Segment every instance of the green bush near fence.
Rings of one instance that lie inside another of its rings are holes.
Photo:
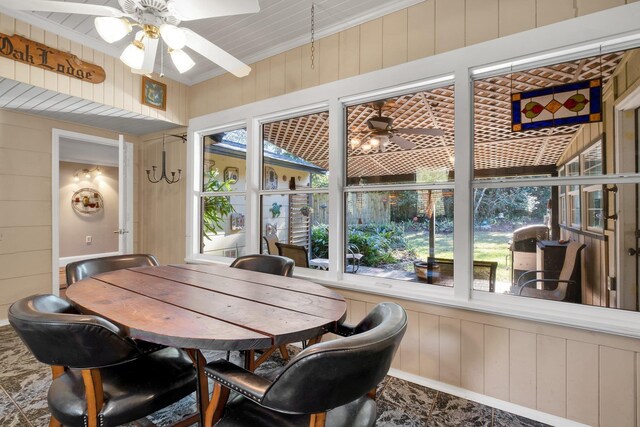
[[[350,249],[363,255],[360,265],[375,267],[400,262],[405,258],[413,255],[413,251],[409,249],[408,243],[406,239],[404,226],[400,224],[389,223],[385,224],[372,224],[352,225],[348,226],[349,245]],[[328,227],[325,223],[312,226],[311,233],[311,249],[313,258],[328,258]]]

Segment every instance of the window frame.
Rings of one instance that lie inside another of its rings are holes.
[[[279,113],[262,116],[255,122],[260,136],[260,139],[256,145],[259,145],[259,159],[260,181],[258,185],[258,210],[259,214],[258,253],[262,253],[262,214],[262,206],[264,197],[271,195],[283,195],[287,196],[297,194],[329,194],[329,188],[297,188],[296,190],[284,189],[266,189],[264,185],[265,166],[264,161],[264,145],[263,126],[267,124],[303,116],[330,111],[327,102],[307,108],[295,109],[283,114]],[[305,269],[307,273],[320,277],[327,274],[327,270],[321,270]],[[329,212],[331,212],[331,200],[329,200]],[[329,168],[331,168],[331,159],[329,162]],[[332,241],[330,236],[329,241]]]
[[[492,313],[507,316],[629,336],[640,337],[640,313],[488,293],[472,290],[472,215],[470,211],[471,191],[474,187],[505,186],[504,180],[473,181],[473,153],[469,148],[472,144],[473,102],[472,78],[503,73],[511,69],[523,69],[622,49],[640,46],[640,34],[635,16],[640,15],[640,2],[600,12],[474,45],[387,68],[194,118],[189,121],[188,136],[186,261],[229,263],[229,259],[209,259],[197,256],[193,251],[195,200],[194,175],[194,162],[198,167],[198,155],[193,143],[202,135],[237,122],[246,123],[248,137],[247,164],[247,251],[258,252],[260,181],[262,175],[259,144],[254,143],[260,138],[260,121],[267,117],[298,115],[322,105],[329,108],[329,137],[331,170],[328,190],[332,200],[342,200],[331,208],[329,217],[330,237],[330,270],[324,276],[313,270],[295,272],[296,274],[347,291],[365,292],[405,300]],[[455,121],[454,244],[455,258],[465,262],[456,262],[454,271],[456,286],[452,288],[430,287],[344,273],[344,184],[346,175],[344,159],[344,105],[364,98],[375,99],[451,78],[455,81]],[[508,186],[553,185],[578,185],[634,183],[640,182],[640,173],[623,177],[607,176],[592,177],[538,178],[531,180],[508,179]],[[528,43],[532,36],[538,41],[534,46]],[[587,35],[582,30],[585,26],[591,29]]]
[[[344,143],[342,147],[343,157],[342,163],[345,179],[343,183],[343,192],[342,196],[343,204],[343,227],[342,234],[343,258],[343,273],[347,273],[346,257],[348,249],[347,201],[350,194],[363,193],[430,190],[441,191],[453,191],[455,201],[455,180],[426,183],[421,182],[380,184],[349,185],[346,179],[349,156],[348,151],[348,116],[347,109],[353,106],[399,96],[436,89],[447,86],[455,85],[455,79],[452,75],[452,79],[438,79],[432,82],[427,81],[422,84],[413,85],[409,88],[401,87],[394,91],[393,88],[376,98],[375,93],[365,93],[358,96],[349,97],[342,102],[344,125],[344,132],[342,136]],[[361,275],[369,280],[375,279],[379,282],[398,282],[398,280],[388,279],[382,279],[375,276],[369,276]],[[441,286],[419,282],[418,285],[443,287]],[[454,91],[454,107],[455,105],[455,89]],[[454,240],[455,238],[455,224],[454,226]],[[455,239],[454,241],[454,252],[455,250]]]

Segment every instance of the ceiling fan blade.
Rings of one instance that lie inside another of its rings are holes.
[[[238,77],[243,77],[248,75],[251,71],[250,67],[198,34],[187,28],[182,28],[186,34],[187,40],[186,45],[206,58]]]
[[[390,141],[394,142],[397,145],[402,149],[406,150],[415,148],[416,144],[406,139],[396,135],[395,135],[390,138]]]
[[[149,74],[153,73],[154,68],[155,64],[156,54],[159,42],[159,39],[145,38],[144,41],[145,48],[144,53],[144,58],[142,67],[138,70],[131,70],[137,74]]]
[[[440,136],[444,135],[444,131],[440,129],[429,129],[409,128],[400,128],[396,129],[393,129],[393,132],[405,134],[416,135],[427,135]]]
[[[18,10],[65,13],[89,15],[104,16],[119,17],[126,16],[121,10],[108,6],[83,3],[64,2],[60,1],[34,0],[3,0],[1,5],[11,9]]]
[[[171,13],[182,21],[186,21],[233,15],[256,13],[260,11],[259,0],[172,0],[167,5]]]

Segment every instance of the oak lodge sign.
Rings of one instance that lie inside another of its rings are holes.
[[[75,55],[52,48],[40,43],[30,40],[18,35],[9,36],[0,32],[0,56],[64,75],[95,84],[105,81],[105,71],[99,66],[82,61]]]

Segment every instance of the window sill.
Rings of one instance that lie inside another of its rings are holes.
[[[471,311],[525,320],[557,326],[561,326],[637,339],[640,338],[640,313],[609,308],[535,299],[505,294],[497,294],[480,291],[472,291],[472,298],[464,300],[454,295],[453,288],[418,284],[414,282],[407,283],[345,273],[341,280],[324,271],[297,269],[295,277],[309,280],[332,288],[375,295],[413,302]],[[229,265],[232,261],[194,258],[185,258],[186,263],[206,263],[224,265]]]

